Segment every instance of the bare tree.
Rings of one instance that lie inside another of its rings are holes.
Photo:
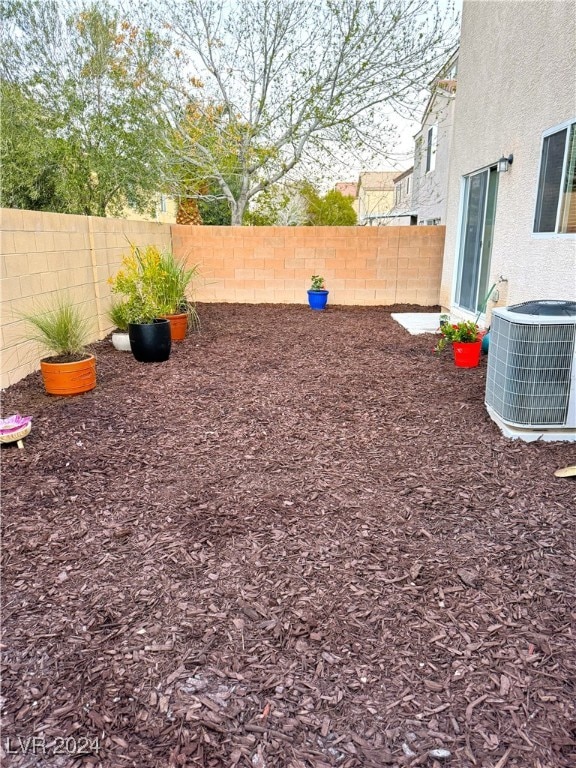
[[[381,143],[384,106],[408,110],[454,45],[455,30],[439,12],[436,0],[234,0],[167,0],[169,24],[178,41],[181,71],[187,71],[189,88],[182,92],[181,119],[174,124],[177,164],[189,167],[188,178],[215,181],[232,208],[232,224],[239,225],[250,199],[291,172],[306,155],[317,158],[328,148]]]

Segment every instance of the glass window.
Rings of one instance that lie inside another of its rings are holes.
[[[534,233],[576,233],[576,121],[567,127],[545,136],[543,141],[534,226]]]
[[[433,126],[428,130],[427,137],[426,160],[426,173],[433,171],[435,168],[436,143],[437,131],[437,126]]]

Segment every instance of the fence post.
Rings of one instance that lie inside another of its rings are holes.
[[[98,327],[98,338],[101,339],[106,335],[106,329],[104,326],[102,318],[102,302],[100,292],[100,286],[94,236],[93,227],[93,216],[87,216],[88,226],[88,231],[90,258],[92,268],[94,292]]]

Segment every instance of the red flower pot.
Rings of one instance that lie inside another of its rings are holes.
[[[477,367],[479,364],[481,352],[482,340],[480,339],[474,342],[452,342],[454,361],[456,366],[466,368]]]

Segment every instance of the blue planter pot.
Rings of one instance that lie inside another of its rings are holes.
[[[307,290],[308,296],[309,306],[314,310],[323,310],[325,307],[327,302],[329,291],[327,290]]]

